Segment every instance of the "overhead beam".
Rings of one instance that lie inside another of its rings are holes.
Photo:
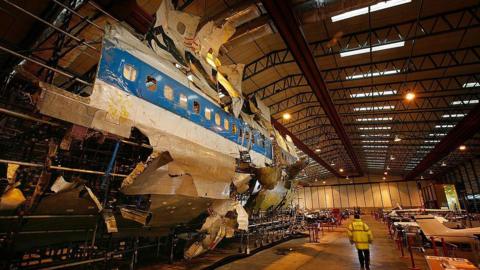
[[[433,150],[428,153],[420,163],[410,172],[406,175],[405,179],[409,179],[413,180],[433,165],[441,160],[450,153],[454,151],[463,143],[475,135],[476,133],[480,131],[480,104],[477,104],[464,118],[437,144]]]
[[[345,129],[337,112],[321,75],[309,46],[305,38],[300,30],[292,8],[287,1],[263,0],[262,2],[271,17],[283,39],[293,55],[295,60],[305,76],[311,88],[328,117],[343,144],[352,163],[359,175],[363,175],[362,169]]]
[[[313,151],[286,128],[277,121],[274,119],[272,119],[272,123],[275,128],[284,136],[288,135],[296,146],[298,148],[308,156],[314,160],[319,164],[337,177],[344,177],[326,162],[321,158]]]

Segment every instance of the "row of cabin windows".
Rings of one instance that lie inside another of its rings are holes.
[[[123,70],[123,75],[126,79],[131,81],[135,81],[137,76],[137,72],[135,68],[131,65],[125,64]],[[151,76],[147,76],[145,83],[148,90],[152,91],[156,91],[157,87],[157,82],[155,78]],[[164,87],[164,96],[167,100],[174,101],[174,90],[170,86],[166,85]],[[188,105],[188,99],[186,95],[180,93],[179,98],[179,103],[180,107],[187,109]],[[197,101],[193,101],[193,110],[195,114],[199,115],[201,110],[201,106]],[[215,113],[215,123],[217,126],[221,126],[221,117],[219,113]],[[211,120],[211,115],[212,109],[205,108],[205,117],[207,120]],[[230,129],[229,120],[225,117],[223,125],[226,131]],[[260,139],[258,143],[263,148],[265,139],[263,135],[264,134],[260,134]],[[237,133],[237,127],[235,123],[232,123],[232,127],[231,131],[233,135]],[[247,141],[250,140],[250,132],[245,130],[245,137]],[[239,136],[242,137],[243,135],[243,130],[239,128]],[[255,144],[255,136],[252,136],[252,144]]]

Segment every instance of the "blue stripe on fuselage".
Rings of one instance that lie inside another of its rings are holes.
[[[255,142],[252,147],[254,151],[272,160],[272,146],[270,138],[262,136],[257,130],[252,129],[243,121],[226,112],[209,100],[160,71],[127,52],[115,46],[110,42],[105,40],[103,45],[101,58],[98,71],[97,78],[120,89],[187,119],[207,129],[212,131],[237,144],[247,147],[248,143],[247,140],[242,140],[238,133],[241,128],[243,133],[248,132],[254,136]],[[131,81],[124,77],[124,69],[125,65],[129,65],[135,69],[136,74],[135,79]],[[146,83],[148,75],[156,80],[156,90],[149,90]],[[173,91],[173,100],[167,99],[164,93],[165,86],[170,87]],[[187,97],[187,106],[180,106],[180,96]],[[216,125],[215,120],[216,114],[220,115],[221,121],[220,125]],[[194,113],[194,101],[199,105],[199,113]],[[206,119],[205,112],[207,108],[211,110],[210,119]],[[232,128],[234,124],[237,128],[236,133],[232,132]],[[228,129],[225,128],[225,119],[228,119]],[[264,145],[259,144],[261,138]]]

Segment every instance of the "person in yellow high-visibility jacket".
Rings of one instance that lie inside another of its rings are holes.
[[[369,226],[360,219],[360,215],[356,214],[355,213],[353,222],[347,226],[347,231],[349,239],[351,244],[355,244],[357,250],[360,263],[362,269],[364,268],[369,269],[370,259],[369,244],[372,244],[373,236],[369,227]]]

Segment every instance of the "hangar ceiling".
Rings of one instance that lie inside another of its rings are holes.
[[[479,153],[479,136],[474,127],[467,137],[466,150],[455,150],[444,157],[439,155],[418,167],[422,160],[441,143],[448,143],[443,139],[468,114],[479,106],[480,94],[480,14],[478,1],[393,0],[399,4],[388,8],[381,1],[349,0],[294,0],[285,2],[291,9],[296,24],[291,29],[300,31],[313,57],[320,75],[314,78],[324,83],[326,96],[319,100],[318,87],[311,88],[311,84],[277,24],[263,1],[180,0],[174,2],[178,9],[202,16],[202,23],[212,19],[219,23],[247,9],[256,14],[254,18],[238,26],[236,34],[222,48],[222,64],[244,63],[243,93],[248,96],[257,95],[269,106],[274,119],[305,146],[312,161],[300,178],[306,182],[333,176],[353,176],[361,174],[388,174],[406,177],[413,171],[422,171],[413,177],[430,177],[438,175]],[[55,67],[73,76],[55,76],[38,66],[31,67],[45,78],[64,88],[75,88],[80,93],[83,88],[77,80],[91,80],[96,67],[103,25],[110,20],[128,20],[142,30],[148,29],[161,0],[137,0],[136,4],[146,11],[134,8],[135,1],[20,1],[0,0],[1,23],[8,26],[0,34],[0,43],[2,47]],[[5,80],[21,59],[6,53],[0,55],[1,77]],[[57,26],[65,32],[75,36],[78,40],[59,33],[42,36],[43,31],[52,27],[29,16],[25,10]],[[62,3],[85,18],[66,12]],[[12,136],[16,131],[5,129],[3,137]],[[415,93],[415,98],[410,101],[404,98],[409,93]],[[359,14],[350,18],[345,18],[346,11]],[[329,97],[334,110],[325,109]],[[53,53],[59,44],[63,46],[60,54]]]

